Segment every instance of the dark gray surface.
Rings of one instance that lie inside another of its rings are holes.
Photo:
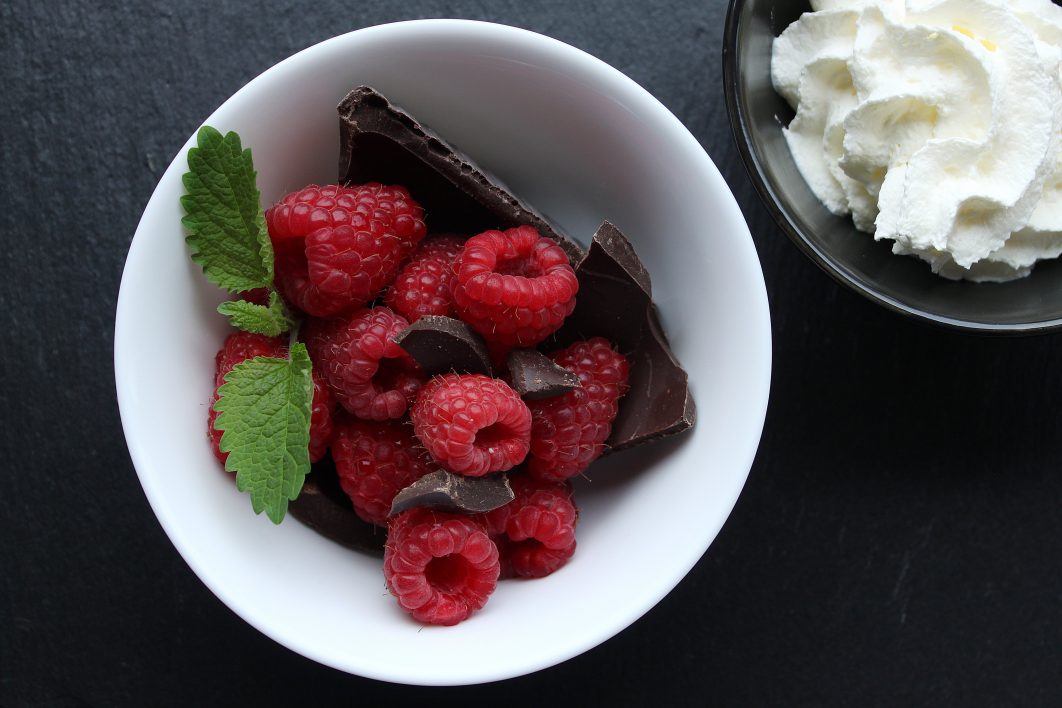
[[[910,323],[842,290],[791,246],[756,201],[732,144],[722,101],[719,54],[725,3],[435,2],[321,3],[276,11],[267,3],[146,4],[95,10],[79,4],[0,3],[0,228],[4,241],[0,304],[9,333],[0,361],[6,384],[0,483],[0,702],[1,706],[278,705],[313,698],[321,704],[385,705],[412,702],[657,705],[1057,705],[1062,699],[1062,479],[1057,448],[1062,339],[977,339]],[[528,27],[584,48],[635,78],[681,118],[711,154],[737,195],[757,242],[771,299],[776,357],[771,405],[759,455],[737,508],[709,553],[661,604],[619,637],[561,666],[501,684],[437,691],[393,686],[349,676],[317,665],[268,640],[233,614],[198,581],[165,537],[146,502],[126,453],[114,396],[111,357],[114,306],[124,255],[142,209],[162,171],[201,119],[246,81],[294,51],[343,31],[392,20],[436,16],[472,17]]]

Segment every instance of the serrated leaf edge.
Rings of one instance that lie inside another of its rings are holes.
[[[231,154],[249,170],[253,189],[253,197],[257,210],[250,223],[243,217],[242,210],[238,208],[241,220],[247,228],[255,231],[254,237],[259,246],[258,251],[261,267],[265,274],[264,280],[260,282],[241,276],[235,277],[242,282],[230,284],[219,281],[212,272],[213,268],[201,253],[195,239],[201,236],[201,221],[192,217],[188,206],[192,199],[190,193],[180,196],[180,203],[186,214],[180,221],[189,233],[185,240],[189,248],[192,260],[203,269],[205,275],[213,284],[235,293],[262,287],[272,288],[274,276],[273,262],[274,254],[261,204],[261,193],[257,185],[257,172],[254,167],[250,148],[243,148],[238,133],[231,131],[222,136],[219,130],[204,124],[197,133],[197,144],[189,149],[187,154],[188,170],[182,176],[182,184],[187,192],[194,191],[190,180],[198,179],[209,192],[209,185],[202,182],[193,165],[204,148],[215,149],[219,144],[224,146]],[[222,172],[231,188],[232,183],[227,174]],[[203,160],[206,166],[206,156]]]
[[[217,312],[228,318],[229,324],[235,328],[240,330],[272,337],[276,337],[290,330],[295,325],[282,301],[275,291],[270,293],[269,304],[265,306],[242,300],[229,300],[218,305]],[[240,322],[240,315],[245,313],[249,315],[251,311],[262,311],[261,317],[270,323],[269,328],[258,328],[247,326],[245,322]]]

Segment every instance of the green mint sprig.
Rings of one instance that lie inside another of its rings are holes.
[[[208,280],[233,293],[273,287],[273,252],[266,227],[250,151],[242,148],[239,136],[233,131],[224,136],[213,127],[203,126],[197,136],[198,146],[189,150],[188,157],[189,170],[182,178],[187,192],[180,200],[187,215],[181,220],[188,231],[187,241],[194,261],[202,267]]]
[[[310,359],[303,343],[296,343],[290,348],[290,359],[259,357],[237,364],[226,376],[213,409],[219,413],[215,427],[224,431],[219,448],[228,454],[225,467],[228,472],[236,472],[237,490],[249,492],[255,513],[265,512],[272,521],[279,524],[283,520],[289,502],[298,496],[310,466],[308,449],[313,387]]]
[[[227,301],[218,306],[218,312],[228,317],[231,325],[239,329],[272,337],[278,336],[292,328],[294,323],[283,302],[276,291],[272,291],[269,296],[268,305],[264,306],[242,300]]]
[[[299,328],[274,286],[273,253],[266,226],[250,150],[242,147],[239,136],[233,132],[223,134],[206,125],[197,134],[197,145],[188,151],[188,170],[182,178],[187,193],[181,197],[188,243],[193,261],[200,265],[209,281],[235,294],[262,288],[269,290],[268,304],[264,306],[243,300],[224,302],[217,309],[238,329],[274,337]],[[225,470],[236,473],[237,488],[250,494],[255,514],[264,511],[275,524],[283,521],[289,502],[298,496],[310,467],[308,448],[313,389],[312,363],[303,344],[294,343],[287,358],[259,357],[235,365],[217,391],[215,428],[223,432],[219,448],[228,454]]]

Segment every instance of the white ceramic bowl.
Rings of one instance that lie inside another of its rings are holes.
[[[483,610],[455,628],[423,627],[404,614],[384,589],[380,560],[343,549],[290,518],[280,526],[252,513],[248,497],[236,491],[211,454],[205,432],[215,353],[227,330],[214,308],[224,295],[208,284],[186,253],[179,200],[191,137],[162,177],[135,233],[124,271],[116,316],[115,361],[118,401],[131,456],[149,501],[168,536],[194,571],[223,602],[259,630],[298,653],[347,672],[389,681],[435,685],[483,682],[529,673],[573,657],[614,635],[646,612],[682,579],[714,539],[737,499],[757,449],[768,398],[771,358],[769,314],[762,272],[743,216],[713,163],[683,125],[647,92],[612,67],[563,43],[519,29],[469,21],[427,20],[368,28],[320,43],[267,70],[224,103],[206,122],[221,130],[236,130],[253,153],[264,203],[310,182],[335,181],[338,149],[337,103],[354,85],[371,84],[466,152],[584,243],[605,217],[627,232],[651,272],[655,296],[675,351],[689,372],[700,418],[692,434],[600,460],[576,491],[581,510],[578,550],[572,562],[546,580],[502,582]]]

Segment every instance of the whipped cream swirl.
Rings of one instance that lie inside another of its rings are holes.
[[[833,214],[851,215],[857,228],[893,242],[893,253],[915,255],[927,261],[935,272],[952,279],[1003,281],[1028,275],[1036,261],[1062,255],[1062,9],[1045,0],[811,0],[814,12],[805,14],[773,42],[772,79],[776,90],[797,110],[785,136],[797,166],[814,193]]]

